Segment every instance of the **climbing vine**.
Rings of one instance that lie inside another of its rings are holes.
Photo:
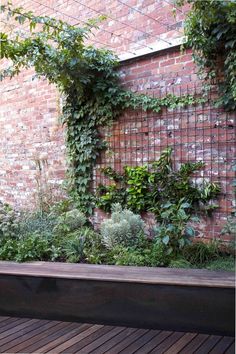
[[[76,27],[62,21],[45,16],[36,16],[31,12],[26,12],[21,8],[13,8],[9,4],[1,6],[1,10],[12,20],[17,21],[20,25],[27,23],[31,34],[27,35],[0,33],[1,47],[1,58],[5,58],[12,62],[10,66],[1,72],[1,79],[19,74],[22,69],[33,67],[39,77],[46,77],[50,83],[55,84],[63,94],[64,98],[63,109],[63,119],[67,132],[66,142],[69,156],[69,189],[77,201],[78,205],[82,210],[91,213],[94,203],[94,197],[91,191],[92,171],[99,153],[106,147],[99,134],[99,127],[103,126],[114,120],[127,108],[149,110],[160,112],[164,107],[173,108],[202,102],[202,99],[187,94],[180,97],[170,94],[162,98],[153,98],[143,94],[137,94],[122,88],[120,83],[117,57],[110,51],[85,45],[84,41],[92,34],[92,29],[96,27],[102,18],[90,20],[82,27]]]
[[[193,58],[199,68],[199,74],[209,82],[220,77],[219,86],[221,95],[217,103],[230,110],[236,110],[236,4],[235,0],[203,0],[176,0],[177,5],[182,6],[187,3],[191,5],[191,10],[188,12],[185,23],[185,31],[186,39],[185,48],[189,47],[193,49]]]

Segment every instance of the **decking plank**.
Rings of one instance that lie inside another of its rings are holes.
[[[175,354],[181,351],[193,338],[197,336],[197,333],[185,333],[181,338],[170,347],[168,348],[170,349],[166,350],[165,354]]]
[[[215,354],[224,353],[231,345],[234,341],[235,340],[231,337],[222,337],[219,342],[213,348],[209,353],[210,354]]]
[[[39,320],[33,319],[32,320],[28,320],[17,324],[16,326],[12,327],[9,329],[5,331],[0,334],[0,342],[1,344],[1,340],[7,337],[9,338],[9,336],[18,332],[19,332],[26,327],[27,327],[33,324]]]
[[[159,344],[162,342],[174,332],[168,331],[160,331],[155,337],[142,347],[140,349],[135,352],[135,354],[144,354],[145,352],[148,353],[152,350]]]
[[[32,338],[38,334],[43,333],[44,331],[49,329],[54,326],[56,321],[47,321],[47,323],[46,323],[41,326],[36,328],[22,336],[20,335],[12,341],[11,341],[8,343],[7,343],[1,347],[1,350],[3,350],[6,352],[9,350],[14,350],[13,348],[17,347],[15,346],[22,346],[22,348],[27,345],[25,345],[25,341],[26,343],[31,340],[32,340]],[[22,345],[22,343],[24,343],[23,346]]]
[[[118,334],[123,331],[124,328],[122,327],[113,327],[111,330],[102,336],[86,346],[75,353],[83,354],[87,354],[94,350],[95,349],[102,346],[105,342],[114,337]]]
[[[5,331],[6,333],[7,331],[12,329],[12,326],[14,322],[14,327],[19,325],[23,323],[28,321],[28,319],[22,318],[18,318],[6,323],[2,326],[0,328],[0,340],[2,337],[3,339],[5,335]]]
[[[211,271],[199,269],[181,269],[165,268],[143,267],[98,265],[80,264],[76,264],[45,262],[34,262],[22,264],[11,262],[0,261],[0,274],[7,275],[15,275],[39,277],[47,277],[71,279],[81,279],[102,281],[129,282],[133,282],[153,284],[164,284],[207,287],[234,288],[234,272],[216,271]]]
[[[0,326],[2,323],[3,322],[10,318],[9,316],[0,316]]]
[[[122,350],[126,348],[126,347],[134,342],[144,335],[144,334],[148,332],[148,330],[146,329],[139,329],[133,333],[128,337],[127,337],[120,342],[116,344],[110,349],[103,353],[105,354],[118,353]]]
[[[46,353],[50,354],[48,353],[53,354],[57,353],[58,354],[64,351],[68,348],[72,346],[74,344],[80,341],[86,337],[87,337],[102,327],[104,326],[100,325],[88,325],[87,323],[87,328],[82,332],[61,344],[55,347],[51,350]]]
[[[209,335],[205,334],[199,334],[194,338],[190,341],[190,342],[185,348],[181,350],[181,354],[185,354],[194,353],[209,337]]]
[[[222,338],[221,336],[211,335],[210,335],[208,339],[203,343],[202,344],[195,352],[195,354],[205,354],[209,352],[220,340]]]
[[[100,347],[92,351],[90,354],[104,354],[116,345],[126,339],[135,332],[137,331],[137,328],[125,328],[124,326],[124,330],[120,333],[114,337],[107,341]]]
[[[31,332],[35,329],[42,326],[43,323],[47,323],[50,321],[45,320],[43,321],[39,320],[35,320],[37,321],[33,324],[28,325],[17,332],[16,332],[1,340],[0,341],[0,348],[2,348],[5,344],[9,345],[14,339],[21,337],[21,338],[26,335],[26,334]],[[29,323],[28,321],[27,324]],[[29,336],[31,335],[30,333]]]
[[[19,352],[26,354],[34,353],[41,354],[137,354],[193,354],[234,354],[234,338],[202,334],[153,330],[100,325],[94,324],[42,320],[25,318],[26,319],[12,318],[12,322],[2,327],[13,326],[1,334],[4,336],[0,341],[0,353],[8,354],[15,354]],[[20,324],[17,320],[26,320]]]
[[[92,325],[85,324],[81,324],[75,323],[75,328],[73,329],[69,332],[63,335],[62,335],[58,338],[51,341],[47,344],[43,345],[39,350],[38,348],[38,353],[46,353],[52,350],[53,352],[54,348],[55,348],[71,339],[90,327]]]
[[[224,354],[235,354],[236,350],[235,352],[236,347],[235,349],[235,343],[232,343],[228,349],[226,350]]]
[[[8,319],[3,320],[0,324],[0,332],[1,334],[4,330],[4,327],[9,324],[17,321],[18,319],[19,321],[19,318],[11,317],[6,318]]]
[[[70,330],[75,328],[76,327],[78,328],[79,326],[75,324],[69,322],[67,323],[63,323],[56,326],[51,329],[51,332],[47,332],[47,335],[43,337],[44,336],[40,336],[37,338],[34,339],[37,341],[24,349],[28,352],[26,353],[34,353],[39,351],[42,346],[49,343],[60,336],[64,334],[69,332]]]
[[[105,334],[109,332],[113,327],[109,326],[105,326],[101,328],[87,337],[77,343],[76,343],[72,346],[68,348],[64,351],[61,353],[65,354],[69,353],[72,354],[76,353],[85,347],[90,344],[97,339],[101,337]]]
[[[155,330],[150,330],[140,338],[121,351],[120,350],[120,354],[129,354],[134,353],[144,345],[150,341],[157,333],[159,331]]]
[[[157,346],[151,351],[150,350],[150,354],[157,354],[155,353],[161,354],[166,353],[167,350],[175,343],[181,338],[185,335],[184,334],[183,332],[175,332],[169,336]]]

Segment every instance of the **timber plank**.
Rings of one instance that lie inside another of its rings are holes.
[[[2,323],[3,322],[10,318],[11,317],[5,316],[0,316],[0,326]]]
[[[219,342],[222,337],[221,336],[211,335],[210,335],[208,339],[195,351],[195,354],[205,354],[207,353]]]
[[[90,354],[103,354],[113,347],[117,344],[121,342],[127,338],[132,334],[137,331],[137,328],[125,328],[123,331],[114,337],[107,341],[100,347],[92,351]]]
[[[111,330],[102,336],[86,346],[78,351],[76,351],[76,353],[83,354],[87,354],[94,350],[95,349],[102,346],[105,342],[114,337],[122,331],[123,331],[124,328],[120,327],[113,327]]]
[[[56,325],[55,322],[57,323],[59,322],[53,321],[47,321],[47,323],[43,324],[43,325],[34,329],[30,332],[27,333],[22,336],[19,336],[12,341],[9,342],[2,346],[1,349],[2,350],[5,352],[6,352],[9,350],[14,350],[13,348],[17,347],[15,346],[22,346],[23,349],[27,344],[29,340],[30,341],[38,334],[42,333],[46,330],[47,330]],[[24,343],[23,346],[22,345],[22,343]]]
[[[75,324],[69,322],[67,323],[62,322],[64,323],[59,324],[51,329],[51,331],[47,331],[45,334],[47,335],[45,336],[40,335],[36,338],[35,336],[33,344],[29,345],[24,349],[28,352],[26,353],[33,353],[38,352],[38,351],[43,345],[47,344],[55,339],[56,339],[61,335],[62,335],[75,328]],[[77,326],[78,327],[79,327],[78,323]]]
[[[74,344],[87,337],[102,327],[104,326],[100,325],[88,325],[87,323],[87,328],[77,335],[68,340],[61,344],[55,347],[51,350],[46,353],[54,354],[56,353],[58,354],[64,351],[68,348],[72,346]]]
[[[164,331],[111,326],[95,325],[84,323],[53,321],[24,318],[25,322],[18,323],[19,318],[12,318],[11,325],[12,327],[1,333],[5,336],[0,340],[0,353],[8,354],[15,354],[19,352],[26,354],[34,353],[41,354],[107,354],[152,354],[211,354],[234,354],[234,337],[218,336],[204,334]]]
[[[28,320],[19,324],[18,324],[13,327],[12,327],[6,331],[2,332],[0,335],[0,342],[1,344],[1,340],[7,337],[9,338],[9,336],[16,333],[20,331],[26,327],[30,326],[36,322],[38,322],[38,320],[34,319],[30,320]]]
[[[18,320],[18,318],[12,317],[8,317],[7,319],[3,320],[0,324],[0,333],[4,331],[4,327],[9,324],[14,322]]]
[[[7,331],[12,329],[12,326],[14,322],[14,326],[20,325],[20,324],[28,321],[28,319],[22,318],[14,319],[16,318],[12,319],[13,320],[6,323],[2,326],[1,325],[0,332],[0,338],[4,338],[5,336],[5,332],[7,332]]]
[[[165,354],[175,354],[181,351],[193,338],[197,336],[197,333],[185,333],[181,338],[170,347],[168,348],[170,349],[166,350]]]
[[[209,337],[209,335],[205,334],[199,334],[194,338],[192,339],[188,345],[181,350],[181,354],[187,354],[195,352]]]
[[[150,354],[157,354],[155,353],[161,354],[166,353],[166,349],[167,350],[182,337],[183,337],[184,333],[182,332],[175,332],[169,336],[157,346],[151,351],[150,350]]]
[[[86,346],[90,344],[94,341],[110,331],[113,327],[109,326],[104,326],[93,333],[89,336],[80,341],[72,346],[68,348],[65,351],[61,352],[65,354],[69,353],[73,354],[79,351]]]
[[[120,350],[119,354],[130,354],[136,352],[141,347],[150,341],[159,331],[153,330],[149,330],[147,333],[142,336],[137,340],[121,351]]]
[[[235,354],[235,343],[232,343],[228,349],[226,350],[224,354]]]
[[[212,354],[216,354],[223,353],[231,346],[234,341],[235,340],[231,337],[222,337],[219,342],[213,348],[209,353]]]
[[[119,353],[122,350],[126,348],[126,347],[134,342],[144,335],[144,334],[148,332],[148,330],[146,329],[139,329],[133,333],[129,336],[124,339],[120,342],[116,344],[110,349],[105,352],[107,354],[115,353]]]
[[[148,353],[152,350],[159,344],[162,342],[174,332],[166,331],[160,331],[157,335],[146,344],[140,348],[140,349],[135,352],[135,354],[141,354]]]
[[[45,321],[40,320],[36,320],[36,321],[34,324],[28,325],[29,321],[26,323],[27,325],[26,327],[22,328],[17,332],[16,332],[1,340],[0,341],[0,348],[4,347],[2,346],[8,343],[11,343],[14,339],[25,336],[27,333],[31,332],[35,329],[42,326],[44,323],[48,323],[50,321],[45,320]]]
[[[40,277],[47,277],[71,279],[81,279],[103,281],[129,282],[133,282],[153,284],[165,284],[191,286],[220,287],[234,288],[234,272],[216,271],[211,271],[199,269],[183,269],[165,268],[143,267],[98,265],[78,264],[73,264],[54,262],[34,262],[22,264],[11,262],[0,261],[0,274],[5,275],[20,275]]]
[[[75,323],[75,328],[64,334],[59,337],[60,338],[54,339],[47,344],[43,345],[42,347],[38,349],[38,353],[46,353],[52,350],[54,350],[54,348],[66,342],[77,335],[81,333],[85,330],[89,328],[92,325],[86,324],[81,324]]]

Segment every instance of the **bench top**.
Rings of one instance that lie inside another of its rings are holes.
[[[205,287],[234,288],[235,284],[234,272],[218,271],[213,271],[198,269],[153,268],[147,267],[119,266],[101,265],[75,264],[55,262],[40,262],[20,263],[0,261],[0,275],[30,276],[33,277],[48,277],[66,279],[93,280],[99,281],[122,282],[152,284],[157,284],[191,286]]]

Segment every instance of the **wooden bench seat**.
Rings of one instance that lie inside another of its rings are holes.
[[[0,262],[0,316],[18,316],[59,320],[98,323],[168,330],[187,331],[227,335],[234,335],[234,274],[229,272],[185,269],[134,267],[103,266],[95,265],[37,262],[18,264],[11,262]]]

